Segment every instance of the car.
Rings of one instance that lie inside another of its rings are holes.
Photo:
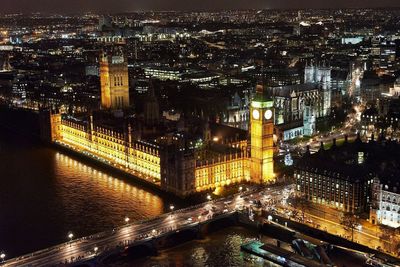
[[[193,220],[190,216],[187,220],[187,221],[192,222]]]
[[[202,212],[201,215],[204,216],[208,214],[209,212],[209,210],[206,210]]]
[[[236,210],[240,210],[240,211],[244,209],[243,205],[237,205],[236,208]]]

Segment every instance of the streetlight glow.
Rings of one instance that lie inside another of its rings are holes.
[[[6,256],[7,255],[3,252],[1,252],[0,255],[1,260],[4,261],[4,260]]]
[[[125,217],[124,221],[126,222],[124,223],[128,223],[130,219],[129,217]]]
[[[75,235],[71,232],[68,233],[68,237],[70,240],[70,248],[72,245],[72,239],[74,236]]]

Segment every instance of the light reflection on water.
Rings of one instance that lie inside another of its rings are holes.
[[[66,241],[67,232],[72,230],[77,237],[109,229],[116,225],[122,224],[125,216],[129,216],[132,221],[152,217],[164,212],[166,205],[161,197],[147,190],[83,163],[65,154],[52,149],[13,139],[0,133],[0,249],[6,250],[9,258]],[[160,253],[157,257],[147,258],[132,262],[119,264],[114,266],[274,266],[269,263],[245,261],[250,256],[240,252],[240,244],[247,238],[255,238],[256,234],[240,228],[229,228],[213,234],[202,240],[193,241]]]
[[[111,229],[115,226],[123,224],[126,215],[133,221],[157,216],[165,211],[164,201],[159,195],[125,180],[119,179],[97,168],[81,162],[62,152],[33,143],[20,137],[8,133],[0,132],[0,250],[6,250],[8,257],[16,256],[66,241],[66,235],[70,230],[77,237]]]
[[[112,265],[112,267],[119,267],[138,266],[151,267],[192,266],[196,267],[211,266],[242,266],[259,267],[263,266],[274,267],[280,266],[258,257],[253,256],[240,250],[240,245],[245,242],[258,237],[258,233],[239,227],[231,227],[212,233],[202,240],[195,240],[173,248],[159,252],[158,256],[126,262],[119,262]]]
[[[57,195],[61,200],[65,208],[64,213],[68,221],[74,221],[74,217],[80,217],[79,224],[83,222],[90,229],[109,229],[113,226],[120,225],[126,215],[133,220],[153,217],[162,213],[164,209],[163,201],[160,197],[152,193],[128,183],[96,169],[79,162],[64,154],[57,152],[56,151],[54,169],[56,180],[56,185]]]

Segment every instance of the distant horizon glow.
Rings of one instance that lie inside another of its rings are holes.
[[[134,1],[128,0],[116,0],[112,1],[100,0],[35,0],[20,0],[16,1],[12,0],[3,0],[1,13],[21,13],[44,12],[62,13],[79,12],[85,12],[89,11],[105,13],[130,12],[141,11],[202,11],[213,10],[217,11],[226,10],[253,9],[257,10],[268,9],[303,9],[348,8],[373,8],[400,7],[398,0],[387,0],[375,1],[367,0],[363,1],[359,0],[338,0],[334,2],[328,2],[316,0],[307,0],[303,1],[289,0],[235,0],[237,1],[223,0],[216,1],[210,0],[195,0],[191,1],[177,0],[166,1],[162,0],[138,0]]]

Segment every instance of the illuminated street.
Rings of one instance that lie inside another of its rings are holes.
[[[244,199],[250,197],[256,199],[262,199],[266,195],[278,201],[282,198],[282,187],[277,187],[269,190],[261,191],[263,194],[247,191],[237,195],[227,204],[227,199],[223,199],[204,203],[195,207],[164,214],[147,222],[139,222],[119,227],[111,231],[98,234],[87,237],[82,237],[48,249],[8,260],[2,266],[39,266],[63,264],[67,262],[72,262],[86,260],[94,257],[98,254],[114,250],[119,246],[130,246],[153,238],[169,232],[174,232],[185,227],[190,227],[204,221],[233,212],[240,206],[248,206],[249,202]],[[206,215],[201,215],[206,210],[210,212]]]

